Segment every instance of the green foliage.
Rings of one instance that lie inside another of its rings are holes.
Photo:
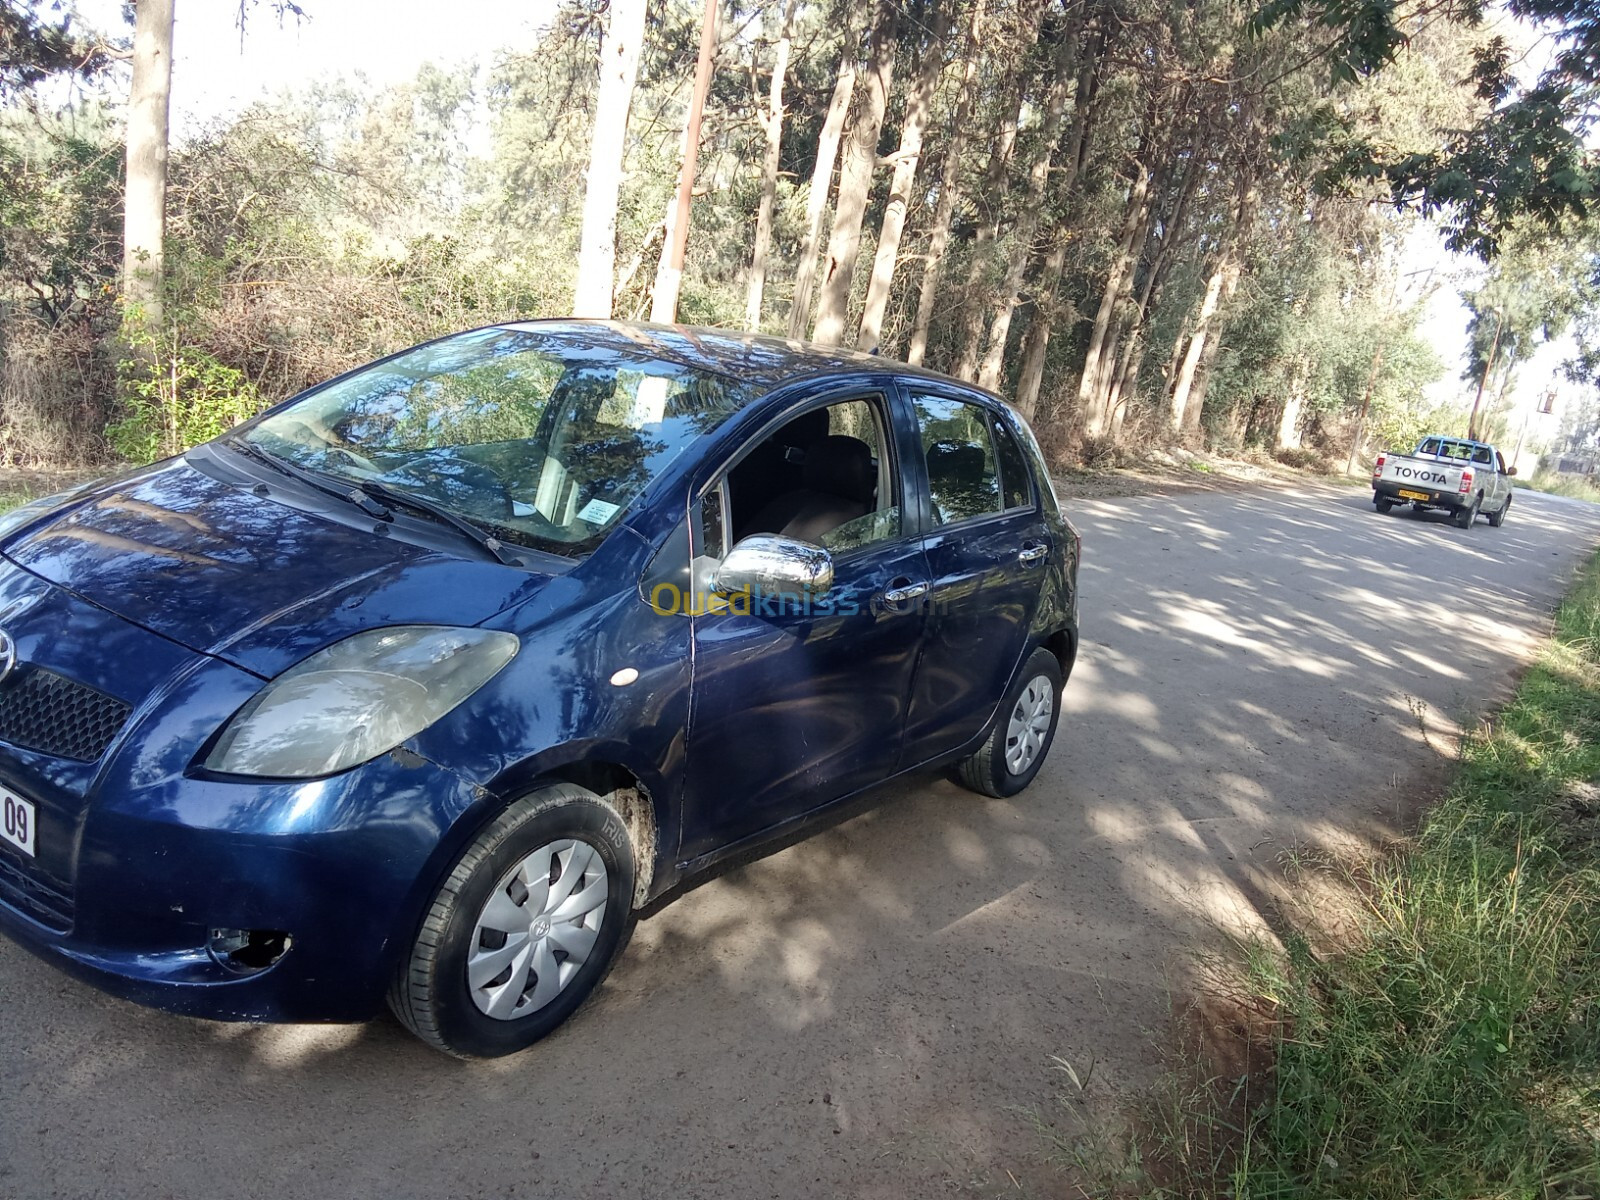
[[[80,25],[74,7],[60,0],[0,0],[0,97],[24,92],[53,77],[90,78],[106,70],[113,60],[114,45],[110,47]]]
[[[154,334],[146,328],[136,312],[130,312],[126,335],[131,356],[122,363],[126,414],[107,428],[107,438],[120,457],[139,464],[167,457],[216,437],[261,409],[263,401],[254,385],[237,369],[223,365],[206,352],[181,343],[176,328],[168,334]]]
[[[1451,248],[1493,258],[1505,233],[1520,222],[1539,222],[1550,228],[1586,216],[1600,186],[1600,158],[1587,142],[1587,133],[1600,111],[1600,6],[1587,0],[1515,0],[1505,8],[1552,40],[1559,50],[1539,77],[1525,85],[1515,75],[1519,65],[1500,36],[1484,38],[1475,50],[1469,78],[1484,110],[1472,124],[1454,127],[1437,147],[1406,153],[1375,139],[1343,138],[1331,181],[1380,180],[1396,202],[1439,220]],[[1250,23],[1257,35],[1298,18],[1336,34],[1325,55],[1333,81],[1346,83],[1379,73],[1401,58],[1410,41],[1411,10],[1390,0],[1266,0]],[[1472,29],[1482,26],[1486,11],[1480,0],[1442,6],[1446,16]]]

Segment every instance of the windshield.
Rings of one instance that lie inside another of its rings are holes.
[[[1419,446],[1416,454],[1460,461],[1470,461],[1482,464],[1491,463],[1489,446],[1463,440],[1427,438]]]
[[[357,484],[376,482],[451,510],[504,541],[569,556],[588,554],[641,490],[694,439],[712,430],[749,397],[746,388],[732,380],[659,358],[605,330],[488,329],[447,338],[354,373],[258,421],[243,434],[253,445],[295,465]]]

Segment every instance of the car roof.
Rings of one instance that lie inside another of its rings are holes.
[[[998,399],[984,388],[878,355],[871,355],[840,347],[719,328],[581,319],[547,319],[504,323],[502,328],[583,336],[597,344],[623,350],[646,350],[661,359],[751,385],[763,393],[810,377],[849,372],[921,378]]]

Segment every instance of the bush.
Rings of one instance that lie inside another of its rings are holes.
[[[224,365],[209,354],[180,343],[176,329],[166,335],[154,334],[143,327],[134,313],[128,323],[131,357],[123,363],[126,416],[106,428],[111,447],[122,457],[134,463],[146,463],[175,454],[213,438],[261,409],[263,402],[255,386],[238,370]]]

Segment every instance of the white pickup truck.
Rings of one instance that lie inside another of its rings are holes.
[[[1396,505],[1409,503],[1416,512],[1438,509],[1451,512],[1458,527],[1468,530],[1481,512],[1495,528],[1503,523],[1513,499],[1510,479],[1517,471],[1507,468],[1502,455],[1488,443],[1443,435],[1430,435],[1422,439],[1410,455],[1387,452],[1378,456],[1373,471],[1374,504],[1379,514],[1387,513]]]

